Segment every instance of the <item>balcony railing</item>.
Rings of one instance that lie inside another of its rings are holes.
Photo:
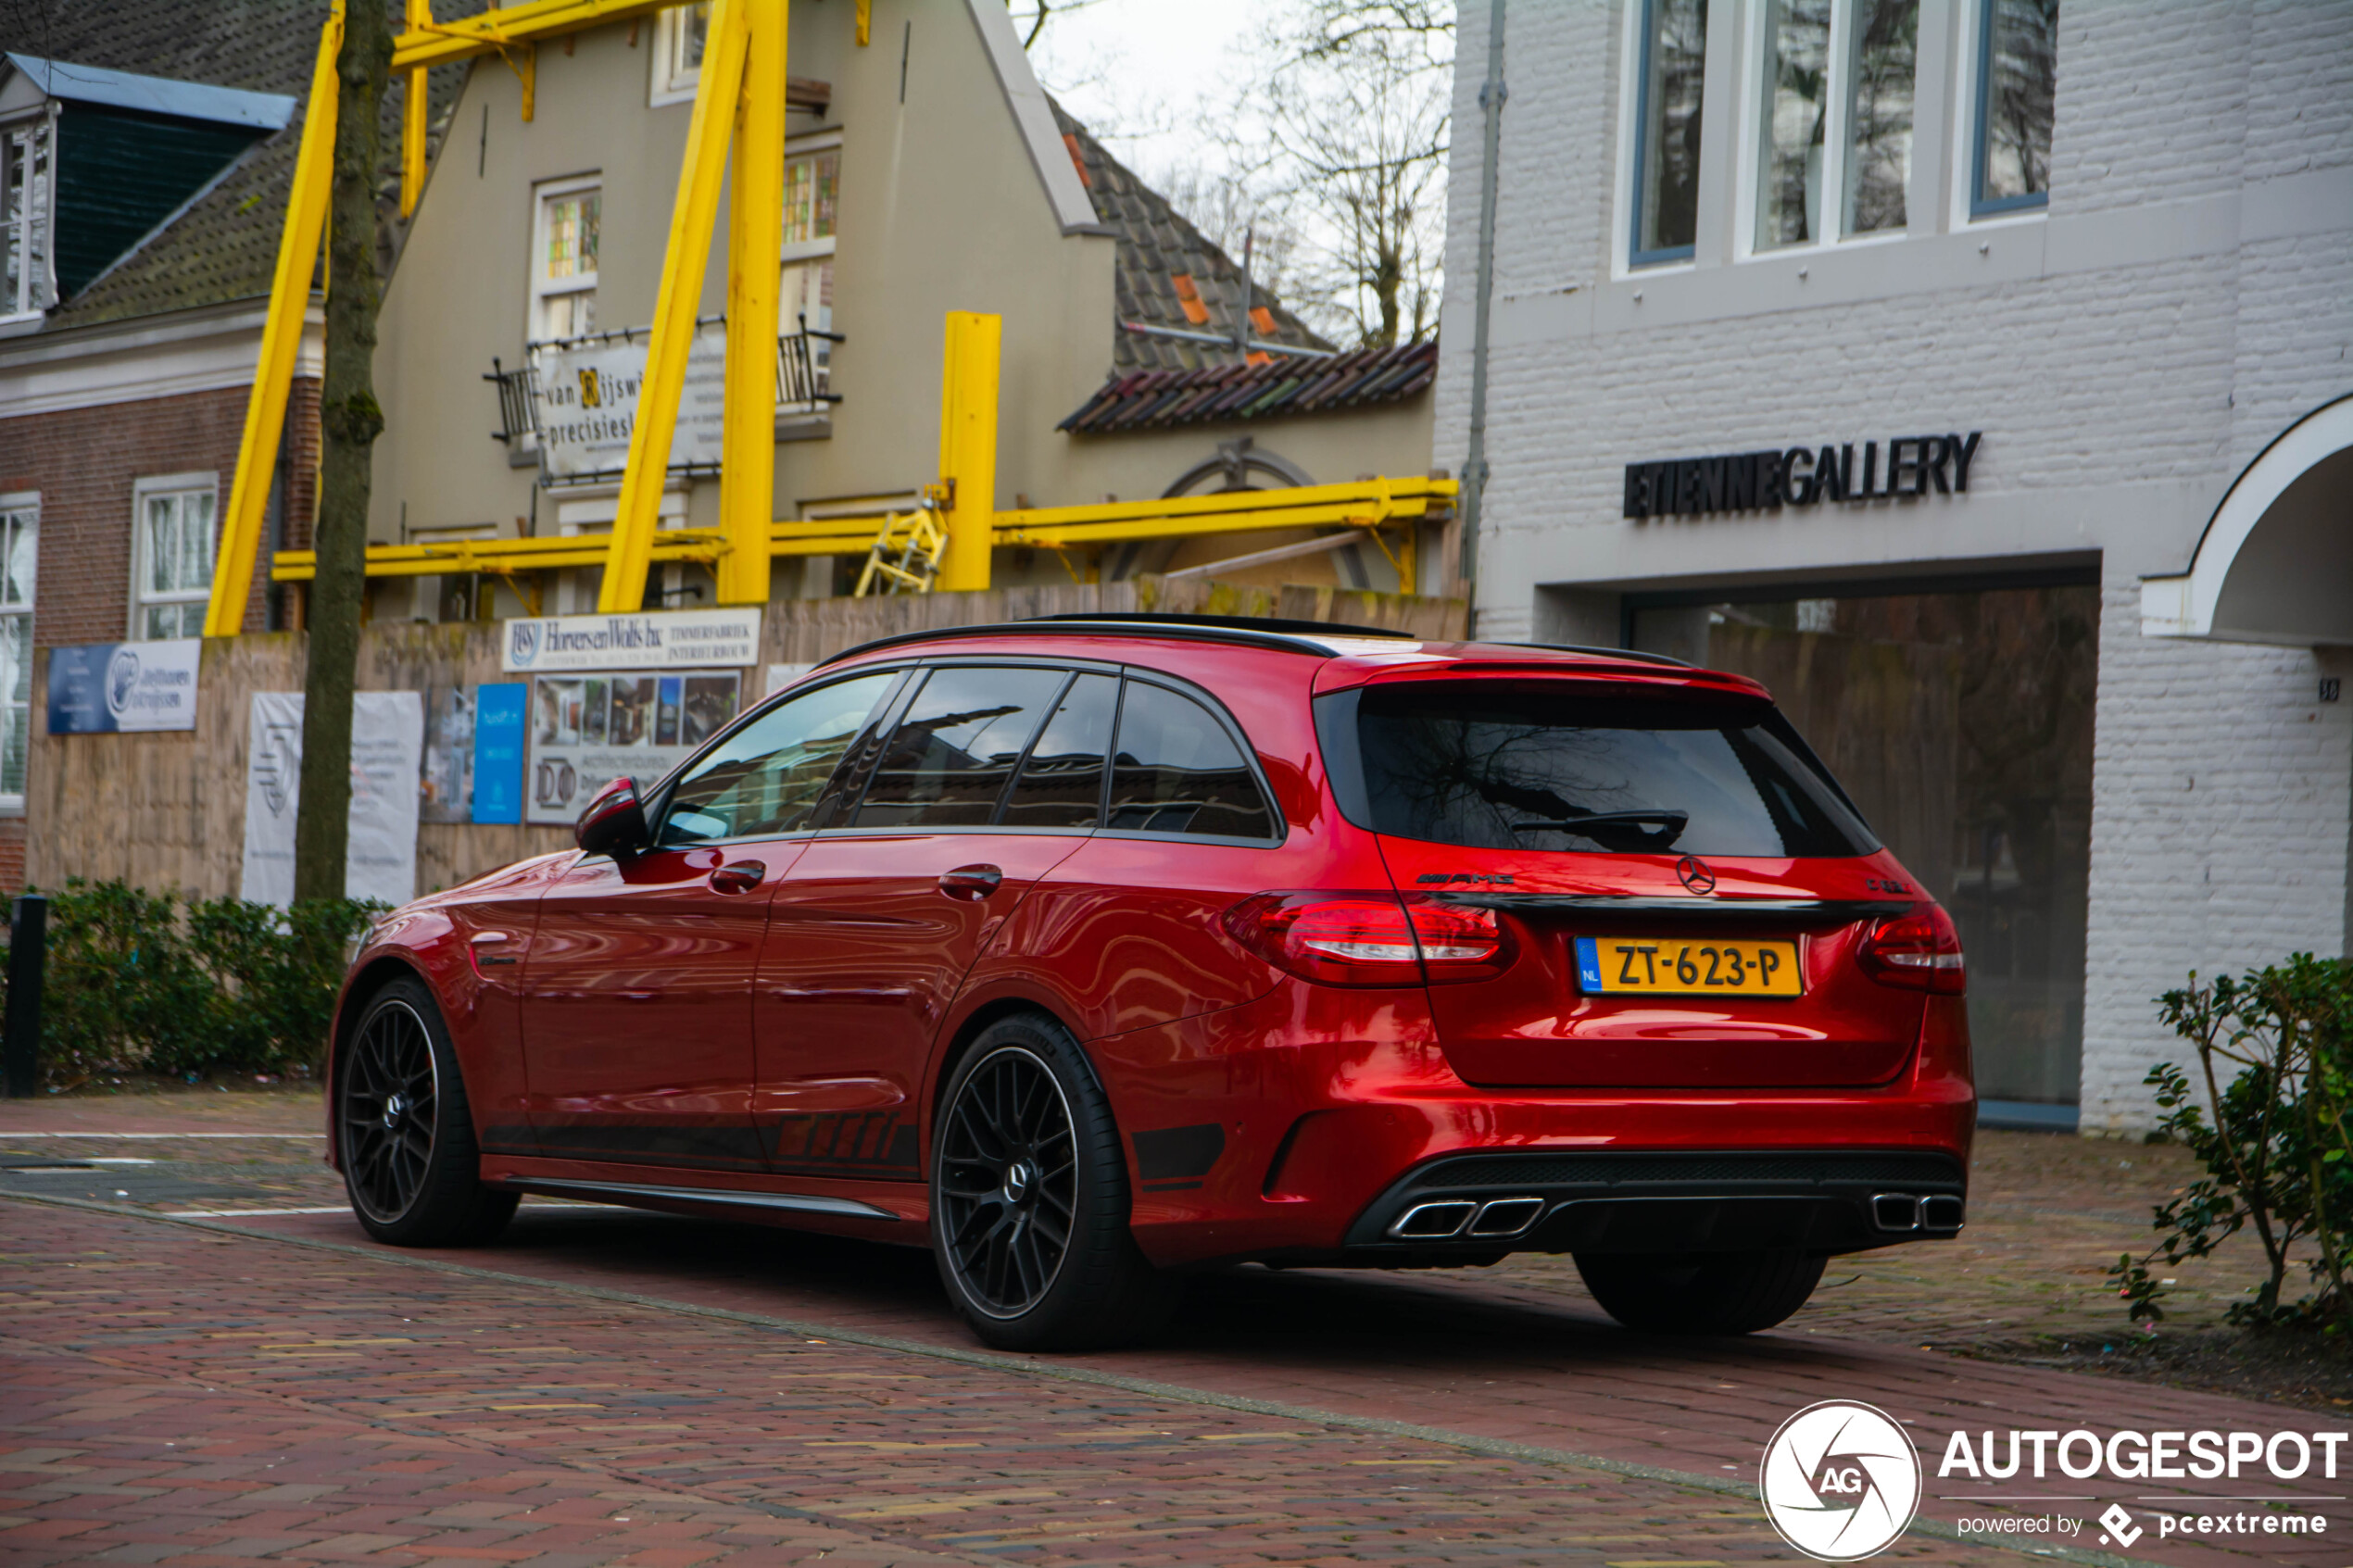
[[[830,386],[830,359],[833,347],[847,341],[842,334],[807,327],[804,317],[799,331],[781,333],[777,341],[777,403],[779,415],[804,416],[822,414],[843,398]],[[493,371],[482,377],[497,387],[500,425],[490,435],[508,447],[511,458],[536,452],[541,442],[537,417],[538,370],[533,360],[510,370],[495,356]],[[612,333],[601,336],[625,338],[635,334]]]

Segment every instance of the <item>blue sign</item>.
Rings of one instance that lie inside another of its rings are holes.
[[[50,652],[47,684],[47,726],[50,735],[195,729],[201,646],[199,638],[144,643],[108,644],[55,647]]]
[[[528,685],[524,683],[483,684],[476,688],[472,820],[477,824],[518,824],[522,818]]]

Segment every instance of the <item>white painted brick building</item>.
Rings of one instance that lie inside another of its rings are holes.
[[[2078,1085],[2084,1131],[2136,1134],[2156,1118],[2143,1074],[2175,1049],[2151,998],[2186,975],[2346,946],[2353,887],[2353,706],[2326,696],[2353,664],[2353,0],[1508,0],[1477,600],[1481,635],[1647,646],[1787,660],[1845,659],[1836,766],[1877,734],[1896,796],[1950,788],[1959,806],[1890,841],[1957,910],[1979,968],[1971,918],[2016,949],[2018,1013],[1972,1012],[1982,1060],[2029,1083],[2036,1053],[2066,1052],[2068,1085],[2019,1091],[2058,1114]],[[1489,0],[1462,0],[1437,453],[1453,464],[1468,450]],[[1895,439],[1982,432],[1964,495],[1911,468],[1925,495],[1793,504],[1825,443],[1872,453],[1884,485]],[[1777,458],[1782,505],[1708,506],[1707,471],[1650,516],[1629,517],[1629,465],[1805,447],[1804,463]],[[2082,756],[2084,805],[2031,801],[1994,778],[2007,732],[2057,722],[2045,756]],[[1854,682],[1901,654],[1913,721],[1872,732]],[[2012,725],[1972,680],[2014,677],[2036,659]],[[1996,649],[2000,627],[2035,628],[2049,656]]]

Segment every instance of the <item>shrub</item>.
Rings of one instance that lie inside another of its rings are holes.
[[[2205,1172],[2174,1200],[2153,1210],[2159,1242],[2138,1261],[2125,1254],[2110,1271],[2135,1320],[2158,1321],[2163,1289],[2146,1266],[2160,1255],[2169,1265],[2208,1255],[2230,1236],[2250,1230],[2261,1247],[2266,1271],[2252,1300],[2233,1305],[2230,1321],[2247,1325],[2309,1323],[2334,1331],[2353,1313],[2346,1275],[2353,1242],[2353,1132],[2345,1120],[2353,1104],[2353,961],[2296,954],[2287,962],[2201,985],[2198,978],[2158,999],[2164,1021],[2195,1047],[2197,1079],[2173,1061],[2160,1062],[2146,1077],[2166,1114],[2159,1130],[2195,1153]],[[2298,1248],[2315,1293],[2293,1302],[2282,1301]]]
[[[92,884],[74,879],[50,895],[42,1026],[42,1065],[44,1081],[63,1087],[105,1073],[152,1073],[185,1075],[229,1072],[281,1073],[319,1062],[351,941],[382,906],[343,900],[308,902],[287,910],[231,898],[184,900],[110,882]]]

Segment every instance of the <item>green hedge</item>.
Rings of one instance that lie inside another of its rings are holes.
[[[76,879],[49,893],[46,970],[42,1018],[42,1064],[44,1084],[63,1088],[100,1076],[138,1073],[201,1076],[223,1073],[283,1073],[316,1068],[322,1057],[333,1002],[354,940],[383,906],[346,900],[317,901],[284,909],[232,898],[200,899],[154,894],[116,882],[91,884]]]

